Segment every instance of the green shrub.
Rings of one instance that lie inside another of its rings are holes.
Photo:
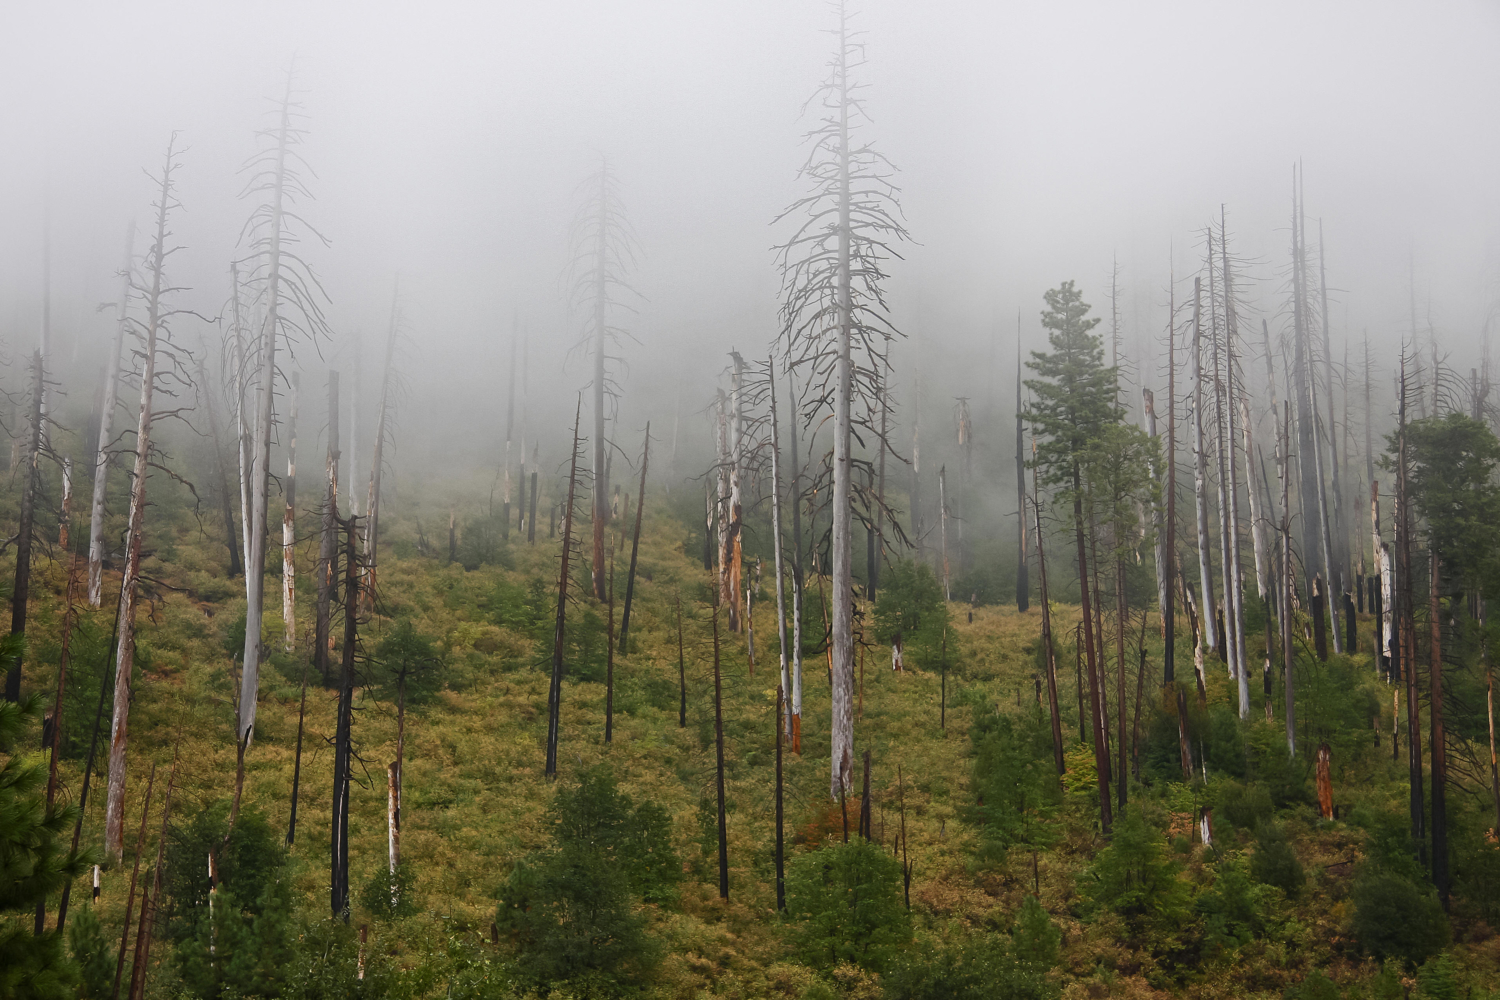
[[[975,936],[929,953],[925,950],[911,954],[896,966],[886,979],[886,997],[890,1000],[1049,1000],[1059,995],[1059,988],[1047,978],[1043,969],[1020,961],[1004,947],[1003,939]]]
[[[786,879],[788,936],[802,961],[817,968],[831,968],[844,960],[878,973],[888,967],[898,951],[911,939],[910,919],[902,903],[902,874],[899,861],[880,847],[857,837],[846,844],[834,844],[795,857],[788,866]]]
[[[1050,729],[1036,713],[1020,719],[997,711],[986,700],[975,707],[970,732],[973,760],[971,785],[976,801],[962,811],[963,818],[978,829],[982,855],[1001,861],[1011,845],[1044,843],[1049,832],[1047,820],[1059,803],[1060,791],[1052,750]]]
[[[393,873],[388,864],[379,865],[369,879],[365,881],[358,894],[358,900],[362,909],[379,919],[388,920],[411,916],[417,912],[414,890],[415,875],[409,862],[401,861]]]
[[[502,889],[496,924],[515,946],[522,971],[538,983],[568,981],[583,988],[606,990],[641,977],[656,959],[656,946],[646,933],[644,916],[636,910],[641,902],[667,902],[674,898],[682,867],[670,844],[670,822],[663,808],[649,801],[637,806],[618,790],[607,764],[581,772],[576,786],[558,791],[550,808],[553,844],[526,857],[515,866]]]
[[[78,908],[68,922],[66,931],[70,953],[79,970],[80,978],[78,997],[82,1000],[105,1000],[111,993],[116,962],[116,950],[106,938],[93,906],[87,905]]]
[[[1416,965],[1442,950],[1450,939],[1450,926],[1433,892],[1420,889],[1409,880],[1393,872],[1375,868],[1363,874],[1356,883],[1351,894],[1354,906],[1353,927],[1354,935],[1364,949],[1380,960],[1391,956]]]
[[[1318,970],[1311,970],[1302,982],[1287,992],[1288,1000],[1341,1000],[1341,993],[1336,983]]]
[[[1084,891],[1092,910],[1106,909],[1119,914],[1136,935],[1148,930],[1169,928],[1186,920],[1190,911],[1188,885],[1179,877],[1177,864],[1167,856],[1163,836],[1148,824],[1137,805],[1115,823],[1111,844],[1098,854],[1084,881]]]
[[[1199,895],[1194,906],[1204,919],[1204,948],[1209,957],[1223,957],[1266,935],[1274,920],[1274,914],[1283,898],[1276,888],[1252,880],[1241,861],[1235,858],[1228,858],[1215,865],[1215,881],[1211,887]]]
[[[1026,895],[1012,933],[1012,954],[1017,962],[1033,970],[1045,972],[1057,965],[1062,934],[1038,899],[1032,895]]]
[[[929,566],[905,560],[894,563],[882,576],[873,614],[875,639],[879,642],[891,644],[900,639],[907,666],[933,670],[940,665],[942,642],[949,618],[942,588]],[[949,657],[955,653],[949,638]]]
[[[1463,995],[1459,982],[1458,972],[1451,957],[1446,954],[1440,954],[1428,959],[1418,971],[1419,995],[1423,1000],[1459,1000]]]
[[[1287,840],[1282,828],[1270,822],[1264,822],[1257,829],[1256,846],[1250,865],[1250,875],[1257,882],[1279,888],[1290,898],[1296,898],[1300,893],[1305,881],[1305,874],[1299,858]]]
[[[1215,800],[1215,819],[1221,819],[1239,829],[1252,830],[1274,814],[1274,805],[1269,792],[1264,786],[1256,782],[1241,784],[1237,782],[1227,782],[1218,788]]]

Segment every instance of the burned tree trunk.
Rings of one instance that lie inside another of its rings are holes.
[[[349,836],[348,832],[350,788],[354,778],[352,771],[352,719],[360,587],[356,543],[359,517],[351,513],[348,519],[339,519],[338,526],[344,533],[344,629],[335,741],[333,802],[331,831],[332,845],[331,906],[333,918],[349,921]]]
[[[619,650],[623,653],[627,652],[627,642],[637,565],[638,552],[644,504],[644,494],[649,458],[649,447],[650,425],[649,420],[646,426],[638,498],[627,580],[627,585],[619,635]]]
[[[741,620],[741,583],[743,572],[743,470],[744,461],[743,360],[736,351],[732,356],[733,364],[730,395],[728,473],[729,490],[727,515],[728,573],[726,584],[729,599],[727,604],[728,628],[731,633],[739,633],[745,624]]]
[[[1284,677],[1285,730],[1289,756],[1295,756],[1295,725],[1293,615],[1293,581],[1294,565],[1292,553],[1290,494],[1291,469],[1290,446],[1290,402],[1283,401],[1283,416],[1279,439],[1278,469],[1282,486],[1281,509],[1282,513],[1281,530],[1281,636]]]
[[[777,690],[775,780],[775,814],[776,832],[775,853],[776,907],[778,912],[785,910],[784,828],[783,789],[783,731],[782,718],[784,714],[784,688],[779,684]],[[785,663],[783,656],[783,668]]]
[[[781,513],[779,417],[776,400],[774,359],[768,358],[767,371],[772,436],[771,454],[772,529],[776,578],[776,607],[778,630],[779,654],[778,724],[789,739],[792,732],[792,716],[786,696],[790,689],[789,653],[784,586],[783,545]],[[877,572],[873,563],[869,569],[869,595],[873,602],[873,585]],[[784,886],[778,880],[778,908],[784,908]],[[781,743],[778,735],[778,780]]]
[[[117,954],[117,965],[111,997],[118,998],[123,975],[125,957],[134,907],[141,860],[146,845],[146,834],[156,766],[154,761],[148,779],[148,787],[142,809],[142,813],[122,928],[120,949]]]
[[[169,144],[159,182],[155,241],[148,256],[151,284],[146,291],[147,317],[141,336],[142,374],[130,508],[116,637],[115,683],[111,729],[105,826],[105,853],[117,863],[122,856],[129,709],[132,696],[132,676],[135,648],[135,622],[146,499],[146,481],[150,464],[154,390],[156,386],[159,348],[166,334],[164,294],[168,289],[165,273],[167,222],[170,209],[176,205],[173,193],[173,174],[176,168],[175,140]]]
[[[231,578],[243,572],[240,555],[240,539],[237,535],[232,496],[229,491],[228,476],[223,460],[220,431],[203,359],[200,355],[197,367],[197,377],[204,407],[207,413],[214,456],[214,473],[217,483],[228,554],[228,576]],[[97,469],[95,475],[103,475]],[[90,600],[94,607],[98,604]]]
[[[303,665],[297,736],[294,759],[294,769],[290,799],[288,829],[286,840],[287,848],[294,846],[300,785],[300,772],[304,732],[308,673],[308,662],[304,659]]]
[[[1105,734],[1107,729],[1098,721],[1102,719],[1101,692],[1099,683],[1098,658],[1096,653],[1088,558],[1082,504],[1081,472],[1075,460],[1072,473],[1074,501],[1074,523],[1081,598],[1081,604],[1092,717],[1095,721],[1093,728],[1094,753],[1098,779],[1101,829],[1106,836],[1111,832],[1112,820],[1109,781],[1109,761]]]
[[[606,744],[612,743],[614,678],[614,657],[615,653],[614,640],[614,546],[611,541],[608,554],[608,566],[606,635],[606,689],[605,730],[604,739]]]
[[[1450,884],[1447,841],[1446,778],[1446,743],[1444,709],[1440,586],[1440,564],[1435,547],[1430,554],[1429,616],[1430,630],[1429,706],[1431,772],[1432,878],[1444,910],[1449,906]]]
[[[1042,526],[1039,489],[1036,483],[1037,473],[1033,462],[1033,480],[1037,495],[1034,499],[1041,603],[1042,607],[1042,635],[1047,675],[1047,685],[1055,767],[1060,776],[1065,772],[1060,712],[1057,688],[1055,650],[1053,640]]]
[[[158,841],[158,851],[153,870],[152,884],[143,898],[128,1000],[143,1000],[157,910],[162,888],[163,870],[173,792],[175,787],[176,765],[174,761],[164,801]]]
[[[790,734],[792,753],[801,755],[800,727],[802,704],[802,638],[805,585],[802,558],[802,546],[800,464],[797,439],[797,421],[795,377],[789,370],[788,379],[792,418],[789,424],[789,438],[791,461],[791,471],[789,489],[792,513],[792,527],[791,568],[793,584],[790,709]]]
[[[675,605],[676,611],[677,641],[679,656],[679,728],[685,728],[687,700],[685,677],[685,662],[681,610],[680,592],[676,597]]]
[[[567,499],[564,511],[562,543],[548,704],[549,708],[545,776],[550,779],[555,778],[557,771],[557,750],[560,722],[561,681],[562,681],[569,565],[572,543],[572,532],[575,501],[578,458],[579,423],[581,416],[581,395],[575,413],[575,424],[570,455],[570,469]]]
[[[339,440],[340,407],[339,402],[339,373],[331,369],[328,374],[328,448],[325,464],[326,487],[322,513],[322,526],[317,577],[318,583],[313,660],[326,687],[330,682],[330,662],[333,640],[331,629],[331,603],[335,588],[340,455]]]
[[[394,292],[385,355],[376,435],[366,508],[367,520],[365,535],[364,572],[365,579],[361,590],[368,606],[377,592],[378,540],[382,476],[384,464],[383,448],[387,440],[391,405],[391,393],[394,377],[394,350],[398,326],[398,313]]]

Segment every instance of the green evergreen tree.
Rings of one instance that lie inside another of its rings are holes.
[[[87,905],[70,914],[66,931],[70,953],[80,972],[78,996],[81,1000],[105,1000],[111,993],[116,962],[116,954],[113,946],[106,938],[93,906]]]
[[[1062,934],[1036,896],[1026,895],[1012,933],[1012,954],[1019,963],[1035,970],[1044,972],[1051,969],[1057,964]]]
[[[795,857],[788,866],[786,876],[788,933],[799,958],[815,968],[829,968],[846,961],[875,972],[885,970],[911,938],[910,920],[902,901],[902,874],[900,862],[872,841],[856,838],[847,843],[834,844]]]
[[[65,848],[78,812],[72,806],[46,805],[47,766],[42,759],[14,752],[24,731],[26,717],[40,714],[40,701],[35,695],[18,702],[0,702],[0,752],[7,754],[0,768],[0,998],[62,998],[75,996],[80,972],[65,952],[63,939],[55,930],[33,935],[32,917],[37,907],[69,880],[83,874],[96,857],[89,851],[74,853]],[[0,641],[0,658],[7,661],[20,651],[16,636]]]
[[[1139,808],[1132,808],[1115,829],[1112,843],[1097,855],[1084,883],[1086,896],[1094,911],[1109,910],[1120,915],[1137,937],[1149,931],[1174,929],[1185,923],[1190,913],[1190,894],[1188,886],[1179,876],[1178,865],[1166,854],[1164,837],[1146,822]]]
[[[924,669],[939,666],[944,628],[949,624],[949,615],[942,588],[930,566],[902,559],[883,572],[873,614],[875,640],[893,646],[899,643],[907,664]]]

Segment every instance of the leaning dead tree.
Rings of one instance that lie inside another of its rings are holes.
[[[105,827],[105,852],[117,863],[122,857],[128,721],[136,640],[135,625],[148,474],[155,463],[151,437],[155,419],[176,415],[177,409],[156,409],[156,393],[175,398],[179,390],[191,387],[187,354],[171,343],[170,320],[185,311],[171,308],[167,300],[174,290],[166,276],[166,259],[179,248],[170,245],[169,216],[180,206],[174,194],[174,176],[179,164],[175,133],[168,145],[161,172],[157,175],[156,224],[152,244],[145,257],[143,281],[132,281],[131,293],[142,301],[144,318],[130,320],[129,330],[139,368],[140,395],[125,555],[116,632],[115,680],[110,739]]]
[[[572,303],[587,314],[585,337],[578,347],[590,353],[593,373],[590,388],[593,403],[592,472],[592,581],[595,598],[602,601],[606,598],[605,531],[611,512],[610,508],[605,427],[608,406],[612,410],[618,398],[618,387],[613,370],[623,338],[631,336],[615,321],[615,315],[629,308],[621,300],[622,293],[634,294],[625,277],[636,263],[636,240],[621,205],[616,183],[607,162],[602,162],[598,171],[579,186],[580,207],[572,228]]]
[[[237,740],[248,747],[254,729],[262,648],[261,641],[269,500],[270,455],[277,376],[278,340],[311,339],[327,330],[318,300],[325,296],[311,270],[298,253],[298,228],[306,228],[322,240],[294,211],[299,198],[312,200],[297,165],[305,163],[297,151],[307,134],[297,123],[304,117],[294,97],[289,74],[283,97],[277,102],[274,124],[256,134],[262,148],[247,161],[244,171],[250,176],[242,195],[261,200],[245,226],[250,248],[248,280],[254,287],[263,319],[254,339],[254,425],[249,458],[249,507],[245,519],[247,527],[246,586],[247,605]]]
[[[104,539],[103,535],[106,489],[115,414],[117,407],[121,357],[128,324],[128,305],[130,297],[135,229],[133,221],[127,229],[125,258],[120,272],[121,287],[116,307],[115,333],[111,345],[111,352],[107,358],[97,446],[95,454],[90,521],[88,601],[91,607],[100,607],[102,599]],[[236,558],[231,564],[233,569],[239,563]]]
[[[838,4],[837,45],[824,80],[812,98],[822,112],[819,122],[806,136],[811,148],[799,174],[812,188],[777,218],[805,217],[778,253],[783,276],[781,317],[783,349],[792,368],[803,367],[807,390],[800,417],[811,427],[831,415],[833,426],[831,481],[832,703],[830,792],[835,797],[849,790],[853,763],[852,700],[854,680],[852,556],[854,457],[851,445],[855,426],[864,440],[879,438],[879,389],[890,340],[897,335],[883,292],[886,262],[897,255],[891,245],[906,238],[889,161],[857,133],[867,118],[854,71],[865,63],[863,45],[851,29],[846,7]]]

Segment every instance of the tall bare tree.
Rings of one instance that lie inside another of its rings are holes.
[[[298,199],[312,200],[298,166],[304,162],[298,151],[307,134],[298,124],[303,118],[300,102],[294,99],[290,72],[282,98],[277,103],[272,125],[256,134],[262,148],[248,160],[244,170],[249,176],[243,195],[261,200],[246,225],[252,261],[249,279],[255,285],[264,317],[255,340],[255,424],[251,443],[247,553],[245,569],[247,604],[237,739],[248,748],[253,732],[258,696],[266,550],[268,535],[270,450],[277,377],[277,346],[280,339],[313,338],[327,330],[319,302],[323,290],[298,251],[298,229],[306,229],[322,239],[296,212]]]
[[[800,172],[813,190],[777,217],[806,216],[788,241],[779,248],[783,276],[782,337],[791,365],[808,368],[809,400],[801,416],[810,423],[832,416],[834,436],[831,473],[832,559],[832,656],[831,795],[849,790],[853,761],[853,691],[852,492],[854,459],[851,444],[854,425],[873,437],[879,433],[876,415],[880,374],[887,366],[887,344],[897,332],[890,319],[883,288],[893,243],[905,238],[889,161],[857,133],[866,115],[860,85],[851,75],[865,63],[863,43],[852,29],[846,5],[837,4],[836,49],[828,64],[828,73],[813,97],[822,115],[807,137],[811,148]]]
[[[180,205],[174,193],[179,154],[174,133],[168,144],[162,169],[155,179],[157,188],[155,233],[144,263],[144,281],[132,284],[132,293],[143,300],[144,319],[130,321],[130,333],[138,346],[140,395],[126,545],[115,646],[115,680],[110,739],[105,827],[105,852],[118,863],[122,856],[128,720],[132,693],[132,675],[136,642],[135,624],[148,476],[155,459],[152,443],[153,420],[164,414],[155,408],[157,391],[173,397],[177,388],[191,385],[186,355],[171,343],[170,320],[183,311],[171,308],[167,299],[174,290],[166,276],[166,260],[179,248],[170,245],[169,217]]]
[[[617,398],[618,385],[612,371],[623,338],[630,336],[614,317],[628,306],[621,300],[622,293],[635,294],[625,279],[637,261],[636,241],[622,206],[614,176],[605,160],[598,171],[580,185],[580,207],[573,224],[572,299],[575,307],[587,311],[586,334],[583,343],[591,355],[593,376],[590,388],[593,403],[592,470],[592,581],[595,598],[606,599],[605,530],[611,514],[607,462],[608,443],[605,431],[607,409]]]

